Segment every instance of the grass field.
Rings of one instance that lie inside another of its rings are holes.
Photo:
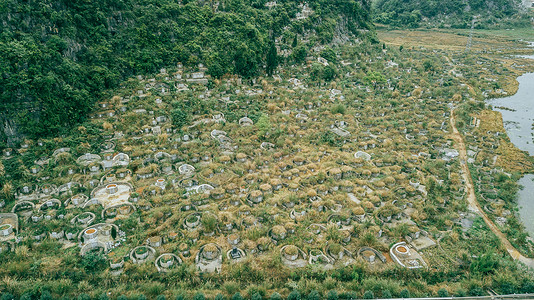
[[[465,29],[447,30],[433,29],[397,30],[388,30],[384,28],[378,28],[379,39],[389,44],[407,47],[417,47],[436,48],[446,50],[453,50],[461,51],[465,50],[469,38],[470,30]],[[530,41],[534,41],[534,29],[524,28],[519,29],[501,30],[473,30],[472,50],[504,49],[507,48],[517,49],[517,45],[523,45],[517,43],[518,40]],[[527,47],[527,42],[523,46]],[[534,54],[534,47],[532,51]]]

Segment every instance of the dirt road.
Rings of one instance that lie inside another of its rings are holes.
[[[470,210],[480,215],[493,233],[499,238],[506,249],[513,259],[517,260],[534,269],[534,260],[524,256],[516,249],[512,245],[505,236],[493,222],[484,212],[477,201],[472,179],[469,168],[468,169],[466,147],[462,136],[457,129],[455,124],[454,109],[451,112],[450,120],[452,128],[452,137],[455,142],[455,146],[459,153],[460,162],[462,170],[462,176],[466,186],[467,198]]]

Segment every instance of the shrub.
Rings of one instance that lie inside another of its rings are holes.
[[[300,294],[297,290],[293,290],[288,296],[287,300],[299,300],[301,299],[301,295]]]
[[[331,113],[334,114],[345,114],[346,110],[346,107],[342,104],[338,104],[334,106],[333,106],[331,110]]]
[[[109,298],[105,292],[104,292],[100,294],[97,299],[100,300],[109,300]]]
[[[251,296],[251,300],[262,300],[262,297],[260,293],[257,292],[255,293]]]
[[[80,294],[77,298],[77,300],[91,300],[91,298],[88,294],[84,293]]]
[[[463,297],[467,296],[467,295],[466,291],[460,288],[461,289],[458,289],[454,295],[456,297]]]
[[[363,299],[374,299],[374,293],[371,291],[366,291],[363,296]]]
[[[193,300],[204,300],[206,299],[204,294],[202,292],[198,292],[194,297]]]
[[[276,292],[273,292],[275,293],[271,294],[270,300],[281,300],[282,298],[280,294]]]
[[[313,290],[308,294],[307,299],[308,300],[320,300],[321,298],[319,294],[316,290]]]
[[[51,292],[44,290],[46,291],[41,292],[40,300],[51,300],[53,299],[51,294],[49,293]]]
[[[481,287],[477,286],[473,286],[469,291],[469,296],[482,296],[484,295],[484,291]]]
[[[243,299],[242,295],[238,292],[233,295],[232,300],[243,300]]]
[[[20,298],[20,300],[32,300],[33,298],[31,293],[27,292],[23,294]]]
[[[2,293],[2,295],[0,299],[3,300],[14,300],[14,296],[10,293],[5,292],[7,293]]]
[[[438,297],[449,297],[449,293],[448,292],[445,288],[442,288],[438,290]]]
[[[392,296],[391,292],[387,289],[383,290],[382,291],[382,298],[388,299],[393,297]]]
[[[410,298],[410,293],[406,288],[404,289],[400,292],[400,297],[403,298]]]
[[[338,295],[336,291],[337,290],[330,290],[327,295],[327,300],[338,300]]]

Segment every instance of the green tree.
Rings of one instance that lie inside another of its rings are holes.
[[[337,63],[337,56],[335,52],[332,48],[327,46],[325,49],[321,51],[320,56],[326,59],[328,62],[333,63]]]
[[[291,56],[294,62],[298,64],[299,63],[303,63],[305,60],[307,56],[308,51],[305,46],[301,45],[300,45],[295,48],[294,48],[292,53]]]
[[[256,122],[256,126],[258,130],[258,136],[263,138],[269,133],[272,128],[269,117],[268,115],[262,114],[259,118],[257,124]]]
[[[363,77],[363,81],[367,84],[371,84],[375,89],[382,84],[386,83],[386,79],[383,74],[374,71],[367,74],[367,75]]]
[[[171,117],[173,125],[177,128],[180,128],[186,125],[189,121],[189,115],[182,109],[175,109],[171,111]]]
[[[335,67],[334,68],[331,64],[323,68],[323,79],[328,82],[331,81],[337,77],[337,71]]]
[[[473,273],[485,274],[489,274],[494,272],[497,268],[499,264],[498,260],[495,256],[492,251],[488,251],[471,262],[470,268]]]
[[[82,257],[81,265],[88,271],[93,272],[103,269],[107,264],[105,258],[101,253],[97,252],[90,252],[86,254]]]
[[[269,76],[271,76],[276,69],[278,65],[278,58],[277,51],[274,40],[270,40],[269,45],[269,49],[267,53],[266,61],[266,71]]]

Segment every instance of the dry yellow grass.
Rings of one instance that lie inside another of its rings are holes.
[[[388,44],[407,47],[421,47],[437,49],[462,51],[465,50],[468,40],[468,36],[445,32],[417,30],[410,31],[402,30],[393,30],[387,31],[379,30],[378,35],[380,40]],[[491,39],[473,38],[471,50],[482,50],[500,48],[506,46],[510,41],[509,39],[501,37],[492,37]]]
[[[526,152],[522,151],[515,147],[512,143],[508,142],[502,142],[497,150],[498,156],[496,163],[497,166],[501,167],[505,170],[509,171],[514,172],[526,173],[531,171],[533,167],[532,161]]]
[[[502,140],[496,152],[498,156],[497,158],[496,165],[509,172],[519,172],[523,173],[533,169],[533,164],[527,153],[516,148],[512,143]],[[489,110],[484,110],[479,113],[472,116],[480,119],[480,125],[474,132],[475,134],[482,135],[487,135],[487,131],[494,132],[505,132],[501,113]]]
[[[473,116],[480,120],[480,124],[478,128],[476,128],[475,133],[481,135],[485,134],[489,131],[496,132],[505,132],[503,123],[502,116],[499,112],[490,110],[484,110],[479,113],[474,115]]]

